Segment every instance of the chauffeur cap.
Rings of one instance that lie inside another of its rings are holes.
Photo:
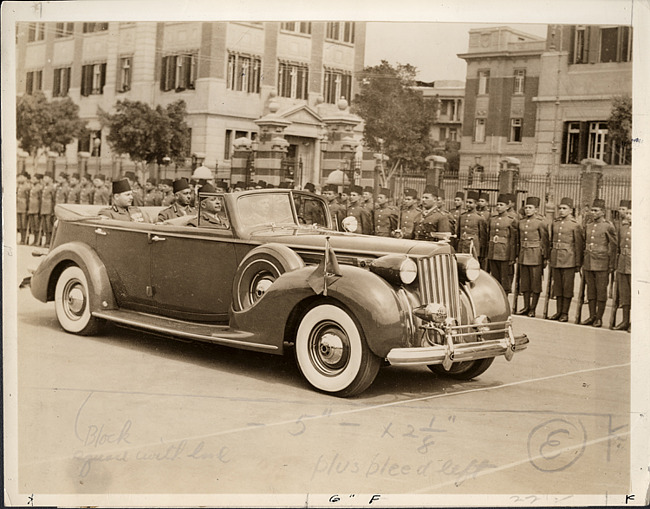
[[[536,207],[539,207],[540,203],[540,198],[536,197],[527,197],[525,204],[526,205],[532,205]]]
[[[131,187],[128,180],[126,178],[118,180],[112,182],[112,193],[114,194],[118,194],[126,192],[131,190]]]
[[[190,187],[188,180],[185,178],[179,178],[173,182],[173,192],[175,193],[180,192]]]
[[[573,208],[574,204],[573,200],[572,199],[568,197],[561,198],[560,205],[566,205],[571,208]]]
[[[471,190],[467,192],[467,199],[471,199],[475,201],[477,201],[479,198],[479,193],[480,192]]]
[[[605,201],[602,199],[595,199],[593,202],[592,207],[597,208],[604,209],[606,208]]]

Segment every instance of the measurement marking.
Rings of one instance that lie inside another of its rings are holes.
[[[340,426],[360,426],[360,423],[340,422],[342,423],[339,423]]]

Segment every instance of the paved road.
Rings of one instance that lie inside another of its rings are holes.
[[[352,494],[434,494],[519,494],[535,495],[542,500],[543,494],[628,493],[630,444],[630,334],[515,316],[515,331],[529,333],[531,346],[509,362],[500,357],[479,379],[461,383],[437,377],[425,368],[388,367],[381,370],[373,386],[357,398],[338,399],[312,391],[302,378],[291,356],[283,358],[208,345],[179,342],[112,326],[101,336],[89,338],[64,333],[57,324],[52,303],[38,303],[27,289],[18,293],[19,490],[23,493],[318,493],[348,497]]]

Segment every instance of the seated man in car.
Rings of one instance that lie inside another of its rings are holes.
[[[106,218],[126,221],[139,222],[151,222],[148,216],[138,207],[132,206],[133,200],[133,193],[127,178],[112,182],[112,206],[99,210],[99,215]]]
[[[208,183],[199,188],[198,195],[200,202],[200,214],[190,220],[187,224],[190,226],[197,226],[211,228],[216,228],[225,229],[229,227],[227,219],[222,210],[221,196],[217,195],[215,187]]]
[[[184,178],[179,178],[173,182],[173,190],[175,198],[175,202],[165,209],[160,212],[158,216],[158,222],[160,223],[173,218],[196,214],[196,209],[191,206],[192,192],[188,180]]]

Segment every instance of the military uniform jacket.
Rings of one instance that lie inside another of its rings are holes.
[[[75,203],[75,204],[80,202],[80,193],[81,189],[80,185],[77,184],[76,186],[71,186],[68,193],[66,203]]]
[[[40,215],[49,215],[53,214],[54,210],[54,203],[55,189],[53,184],[47,184],[42,188],[40,211]]]
[[[29,196],[28,209],[28,214],[39,214],[40,210],[41,196],[43,188],[42,184],[36,183],[31,187]]]
[[[148,217],[137,207],[133,206],[129,206],[128,208],[124,208],[113,205],[112,207],[99,210],[99,215],[107,217],[107,218],[125,221],[140,222],[150,222]]]
[[[442,231],[455,232],[456,230],[456,223],[457,225],[456,217],[450,212],[443,208],[440,208],[439,211],[447,220],[448,228],[447,230],[439,230]]]
[[[352,216],[356,218],[361,230],[361,232],[358,228],[356,233],[369,234],[369,235],[373,233],[373,229],[371,215],[362,205],[353,205],[348,208],[346,217]]]
[[[421,214],[421,210],[415,205],[401,210],[401,227],[402,237],[406,239],[414,239],[414,228],[416,223],[420,220]]]
[[[556,218],[551,225],[551,230],[550,234],[551,240],[550,266],[553,268],[572,268],[581,266],[584,252],[584,242],[583,229],[576,219],[572,215],[565,218]]]
[[[488,225],[491,217],[490,209],[486,208],[484,210],[480,210],[476,209],[476,212],[483,217]]]
[[[431,233],[440,232],[451,232],[448,217],[438,209],[433,207],[430,209],[423,209],[420,214],[420,218],[414,227],[414,238],[418,240],[431,240],[435,238]]]
[[[144,197],[144,191],[139,185],[135,185],[132,189],[133,199],[133,205],[137,207],[146,205],[145,204]]]
[[[547,226],[543,217],[537,214],[530,217],[525,217],[518,222],[519,228],[518,241],[519,239],[518,259],[519,264],[529,266],[541,265],[549,256],[549,235]]]
[[[94,188],[89,184],[80,187],[79,198],[79,204],[92,204],[93,202]]]
[[[163,210],[159,213],[158,218],[158,222],[162,222],[166,220],[187,215],[191,215],[196,214],[196,209],[188,205],[188,206],[183,207],[176,203]]]
[[[485,257],[487,250],[488,229],[487,222],[477,211],[473,210],[464,212],[460,217],[457,226],[456,234],[458,241],[457,251],[461,253],[471,253],[470,248],[473,242],[474,248],[479,257]]]
[[[516,248],[518,244],[518,223],[516,219],[504,212],[504,213],[492,216],[490,220],[489,226],[488,259],[500,261],[514,261],[517,254]]]
[[[162,206],[162,193],[156,189],[153,189],[147,192],[146,192],[144,200],[145,206]]]
[[[58,204],[67,203],[67,200],[70,188],[69,184],[63,183],[56,186],[55,199],[55,203]]]
[[[16,209],[17,213],[27,213],[28,210],[30,191],[31,186],[29,182],[25,182],[18,185],[17,190],[16,205]]]
[[[193,226],[199,226],[209,228],[218,228],[223,229],[228,228],[228,224],[226,220],[218,215],[207,212],[202,210],[200,217],[200,226],[198,216],[191,219],[188,223],[188,225]]]
[[[623,221],[618,231],[617,254],[617,272],[624,274],[631,274],[631,223]]]
[[[342,221],[346,216],[346,209],[336,200],[334,200],[328,204],[332,221],[334,228],[340,231],[342,230]]]
[[[462,208],[455,208],[451,213],[452,217],[453,216],[456,223],[456,226],[459,222],[460,216],[466,212],[466,210],[465,209],[461,207]]]
[[[170,206],[173,202],[174,204],[175,196],[172,192],[168,192],[170,193],[164,194],[162,196],[161,201],[161,205],[164,206]]]
[[[397,208],[386,204],[382,206],[378,206],[374,211],[373,217],[374,221],[374,235],[387,237],[392,235],[397,228],[398,224],[398,212]]]
[[[616,232],[613,225],[608,221],[601,217],[598,221],[592,222],[587,224],[585,230],[585,249],[583,266],[585,270],[594,271],[613,271],[616,263],[616,253],[617,247]]]
[[[93,196],[93,205],[110,205],[111,194],[108,188],[104,185],[98,188],[95,188]]]

